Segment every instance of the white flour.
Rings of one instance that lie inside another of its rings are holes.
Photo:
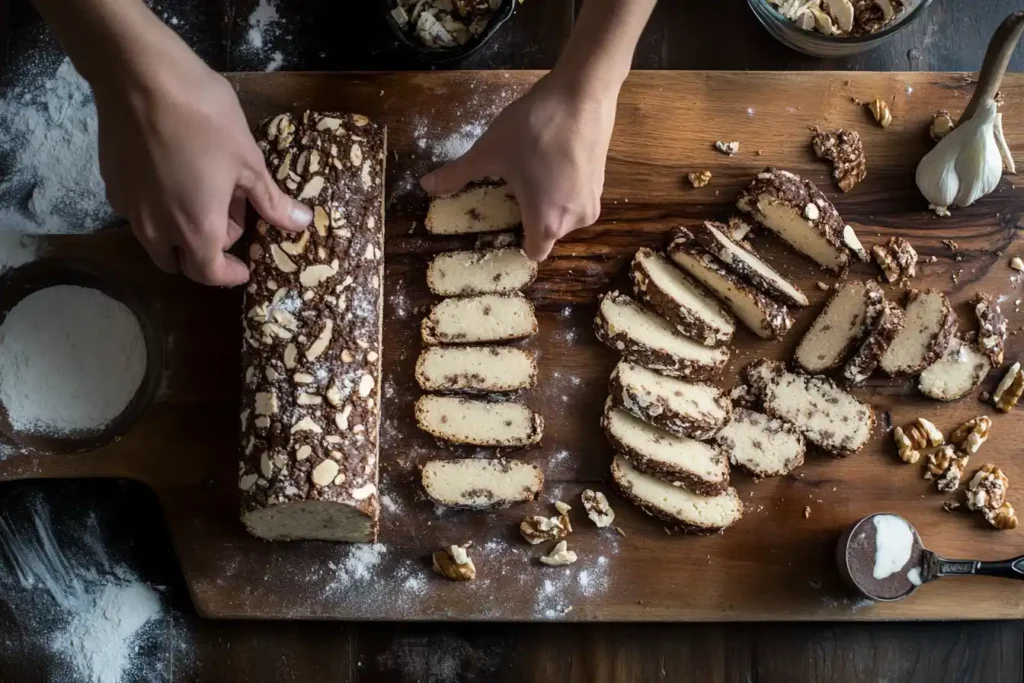
[[[265,41],[277,33],[277,25],[280,19],[276,6],[267,0],[260,0],[257,6],[250,15],[247,22],[249,27],[246,37],[247,46],[254,52],[260,52],[264,47]]]
[[[64,60],[53,74],[43,75],[35,71],[27,72],[17,85],[6,90],[0,100],[0,204],[0,232],[41,233],[76,233],[92,231],[111,221],[114,213],[105,199],[105,187],[99,172],[96,110],[90,86],[76,73],[69,60]]]
[[[12,232],[6,232],[0,226],[0,274],[8,269],[19,266],[34,260],[37,256],[38,244],[36,238]]]
[[[144,376],[147,359],[145,341],[138,320],[125,305],[93,289],[70,286],[56,286],[33,293],[17,304],[9,313],[0,329],[0,400],[7,409],[12,426],[19,431],[53,433],[98,430],[119,415],[132,399]]]

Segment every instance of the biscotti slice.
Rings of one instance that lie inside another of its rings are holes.
[[[767,297],[741,278],[726,269],[718,259],[703,249],[688,230],[680,228],[668,248],[668,254],[676,264],[702,284],[727,305],[734,314],[758,336],[768,339],[781,338],[794,323],[786,307]]]
[[[809,305],[808,299],[799,288],[789,282],[770,266],[757,256],[736,243],[727,236],[728,226],[707,220],[703,225],[693,230],[694,237],[704,249],[719,259],[727,268],[748,281],[765,294],[776,298],[786,304],[800,307]]]
[[[912,290],[907,295],[904,325],[882,357],[880,366],[883,371],[892,377],[918,374],[938,359],[946,349],[957,327],[957,317],[949,301],[943,293],[931,289],[926,291]]]
[[[635,469],[625,457],[616,454],[611,467],[613,482],[624,497],[650,515],[669,522],[678,524],[690,531],[708,533],[721,531],[739,520],[743,513],[743,505],[735,489],[729,488],[715,496],[703,496],[673,485]]]
[[[428,233],[442,235],[467,234],[505,231],[515,227],[521,223],[520,209],[510,188],[506,185],[479,184],[471,186],[453,195],[431,198],[425,222]]]
[[[1007,321],[1000,309],[998,301],[987,294],[979,292],[972,302],[979,327],[977,337],[978,346],[989,358],[994,368],[1003,365],[1007,332]]]
[[[434,306],[421,325],[422,341],[428,345],[447,344],[471,344],[520,339],[531,336],[537,332],[538,327],[533,305],[519,293],[509,294],[495,294],[461,298],[451,298],[443,300]]]
[[[759,479],[787,474],[803,464],[806,448],[804,437],[789,423],[749,409],[736,407],[731,420],[714,439],[733,465],[740,467]]]
[[[872,281],[864,282],[854,281],[848,283],[834,294],[802,339],[795,352],[794,361],[798,367],[810,373],[821,373],[832,369],[842,364],[865,334],[881,310],[884,299],[881,289]]]
[[[536,466],[515,460],[503,459],[473,459],[428,461],[422,468],[421,480],[424,489],[430,499],[439,504],[456,508],[479,509],[498,508],[535,500],[543,488],[544,475]]]
[[[922,394],[939,401],[953,401],[967,396],[979,386],[992,368],[991,360],[980,350],[953,335],[942,357],[921,372],[918,383],[918,387]]]
[[[602,426],[607,438],[614,449],[629,460],[637,469],[674,485],[682,486],[701,495],[715,495],[727,490],[729,482],[729,468],[727,459],[714,447],[703,442],[675,435],[652,426],[621,409],[617,408],[608,400],[602,419]]]
[[[537,369],[535,355],[529,350],[507,346],[435,346],[426,348],[421,354],[417,362],[415,375],[420,388],[426,391],[487,393],[492,392],[510,392],[533,387],[536,383]]]
[[[537,263],[529,259],[521,249],[515,248],[478,251],[470,250],[441,253],[432,259],[427,269],[427,284],[432,293],[442,296],[463,296],[483,294],[502,294],[522,290],[533,282],[537,274]]]
[[[378,477],[383,256],[383,186],[385,170],[386,128],[360,115],[307,112],[303,115],[281,114],[258,126],[258,145],[282,190],[313,208],[313,224],[298,235],[281,232],[258,220],[249,253],[250,282],[245,291],[243,324],[241,432],[243,448],[239,472],[242,521],[251,534],[269,540],[305,539],[368,542],[376,539],[379,513]]]
[[[415,406],[417,425],[424,431],[439,439],[452,443],[488,447],[521,447],[536,444],[542,439],[544,420],[526,406],[518,403],[473,399],[442,395],[427,394],[418,399]]]
[[[610,396],[614,405],[655,426],[680,436],[686,436],[696,439],[707,439],[713,437],[728,420],[732,409],[731,402],[720,389],[709,384],[695,383],[667,377],[629,361],[620,361],[610,377]]]
[[[627,359],[666,375],[701,380],[717,377],[728,360],[731,351],[726,347],[708,347],[678,333],[667,320],[649,311],[629,297],[616,292],[610,292],[600,298],[598,313],[594,323],[596,336],[605,344],[618,351]]]
[[[903,309],[894,302],[884,301],[882,311],[877,317],[865,340],[843,369],[843,377],[851,387],[861,386],[877,368],[883,356],[904,325],[905,315]]]
[[[636,297],[671,323],[683,334],[708,346],[721,346],[729,343],[735,331],[735,323],[732,316],[702,286],[670,263],[661,255],[647,248],[640,248],[631,263],[631,275]]]
[[[746,370],[747,379],[753,389],[761,398],[765,414],[791,422],[809,441],[836,456],[847,456],[860,450],[870,438],[875,420],[873,409],[841,389],[830,380],[824,377],[798,374],[787,371],[780,361],[758,360],[750,364]]]
[[[849,264],[849,252],[843,241],[844,225],[836,209],[814,184],[787,171],[768,168],[759,174],[743,192],[737,202],[737,208],[749,214],[765,227],[773,232],[799,252],[807,256],[823,267],[835,272],[841,271]]]

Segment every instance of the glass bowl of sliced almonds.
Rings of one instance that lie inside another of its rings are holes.
[[[748,4],[762,25],[780,42],[797,51],[813,56],[827,58],[848,56],[866,51],[878,46],[911,24],[926,12],[933,0],[748,0]]]
[[[385,0],[388,22],[399,41],[429,62],[440,63],[462,59],[474,53],[492,38],[498,30],[513,14],[517,4],[522,0]]]

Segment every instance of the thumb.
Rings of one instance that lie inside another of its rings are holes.
[[[530,211],[523,211],[522,217],[523,233],[523,250],[528,258],[536,262],[541,262],[547,258],[555,242],[554,234],[536,212]]]
[[[239,182],[239,187],[262,218],[275,227],[289,231],[302,231],[311,223],[313,216],[312,209],[290,197],[277,187],[267,170],[263,168],[251,174],[244,175]]]
[[[421,180],[421,185],[428,195],[435,196],[444,196],[453,194],[464,188],[469,182],[483,178],[487,175],[480,166],[480,154],[475,144],[466,154],[445,164],[424,176]]]

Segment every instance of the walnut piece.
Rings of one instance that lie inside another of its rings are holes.
[[[872,115],[876,121],[882,128],[886,128],[891,124],[892,118],[890,108],[886,102],[878,98],[867,104]]]
[[[712,175],[710,171],[705,170],[701,171],[688,173],[687,177],[689,181],[694,188],[700,188],[705,186],[710,182]]]
[[[740,143],[737,141],[724,142],[719,140],[714,143],[716,149],[724,154],[731,156],[738,153]]]
[[[833,177],[841,190],[846,193],[866,177],[866,159],[861,139],[857,132],[844,129],[829,131],[815,129],[812,139],[812,146],[817,156],[830,162],[833,166]]]
[[[959,488],[965,468],[969,460],[969,456],[957,457],[954,446],[946,445],[940,449],[928,454],[924,477],[928,480],[936,480],[937,489],[944,492],[950,492]]]
[[[893,431],[894,438],[897,448],[899,456],[904,462],[911,464],[917,463],[920,459],[921,455],[920,451],[906,434],[901,427],[896,427]]]
[[[933,116],[933,120],[929,130],[929,134],[932,139],[937,142],[943,138],[954,129],[955,124],[947,110],[940,110]]]
[[[550,566],[563,566],[573,564],[578,560],[577,555],[574,551],[568,550],[566,541],[563,540],[558,542],[548,555],[539,557],[541,563]]]
[[[476,569],[472,559],[468,556],[467,549],[470,544],[460,545],[452,545],[446,550],[437,551],[432,554],[433,570],[452,581],[472,581],[476,576]]]
[[[1024,391],[1024,375],[1021,371],[1020,362],[1015,362],[1008,370],[998,385],[992,396],[993,403],[1000,412],[1009,413],[1016,405]]]
[[[886,247],[882,245],[875,245],[871,247],[871,252],[876,262],[883,272],[887,282],[892,283],[899,279],[900,271],[897,263]]]
[[[1018,524],[1017,516],[1013,507],[1007,500],[998,508],[994,510],[985,512],[985,519],[994,527],[1001,530],[1011,530],[1016,528]]]
[[[1005,344],[1007,333],[1007,320],[1003,315],[996,300],[984,293],[978,293],[973,301],[975,314],[979,327],[977,339],[977,345],[982,352],[987,355],[995,368],[1001,366],[1004,360]]]
[[[1006,493],[1009,486],[1009,480],[1000,469],[991,463],[987,463],[978,470],[969,483],[967,494],[967,505],[970,510],[979,511],[991,511],[1001,507],[1006,500]]]
[[[520,524],[520,532],[524,539],[534,545],[548,541],[564,539],[572,530],[569,518],[565,513],[557,517],[528,516]]]
[[[606,496],[602,492],[586,489],[581,496],[582,503],[589,517],[597,527],[602,528],[610,527],[615,518],[615,514],[608,501]]]
[[[949,439],[950,443],[959,447],[960,451],[969,455],[975,454],[987,439],[992,425],[992,420],[987,416],[978,416],[965,423],[952,432]]]

